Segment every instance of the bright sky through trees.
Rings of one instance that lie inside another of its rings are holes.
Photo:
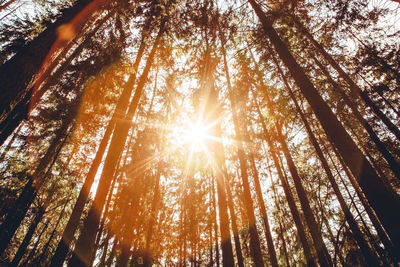
[[[0,0],[0,257],[0,266],[64,266],[75,267],[98,266],[225,266],[372,266],[397,266],[400,261],[400,139],[400,3],[389,0],[275,0],[271,1],[135,0],[98,0],[28,1]]]

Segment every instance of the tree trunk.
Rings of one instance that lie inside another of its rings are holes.
[[[130,123],[135,115],[138,104],[140,98],[157,49],[161,37],[164,32],[164,27],[165,21],[163,21],[158,34],[154,42],[153,47],[149,55],[144,69],[131,103],[125,119],[117,122],[108,153],[105,160],[103,172],[99,181],[99,184],[93,204],[89,211],[87,218],[86,218],[82,232],[78,240],[72,257],[69,262],[69,266],[78,267],[80,266],[85,267],[89,261],[93,251],[96,232],[100,223],[99,212],[104,205],[111,181],[112,176],[120,155],[122,152],[130,127]]]
[[[215,233],[214,238],[215,247],[216,255],[215,259],[216,263],[216,266],[219,267],[220,265],[220,255],[218,237],[218,225],[216,215],[216,205],[215,190],[215,186],[214,179],[212,176],[211,180],[212,186],[212,193],[211,191],[212,197],[212,203],[213,209],[212,213],[213,217],[214,233]]]
[[[7,247],[13,236],[20,225],[28,210],[35,198],[38,192],[45,182],[45,179],[48,173],[51,169],[65,143],[72,131],[73,119],[74,115],[69,115],[63,122],[62,126],[57,131],[56,135],[46,153],[39,163],[33,175],[28,175],[28,180],[21,193],[15,203],[13,210],[9,212],[0,227],[0,255],[2,255]],[[70,113],[75,114],[75,111]]]
[[[278,264],[278,260],[277,260],[275,248],[272,237],[268,218],[264,201],[262,194],[259,178],[258,172],[255,163],[254,158],[251,154],[250,158],[250,162],[252,171],[253,172],[255,188],[259,205],[261,215],[263,220],[264,228],[265,233],[267,242],[269,255],[272,267],[273,266],[279,266]],[[285,255],[288,267],[289,265],[286,253],[285,254]],[[284,241],[285,250],[286,252],[286,246]]]
[[[45,258],[45,256],[50,245],[50,244],[54,237],[56,233],[57,228],[64,214],[66,208],[70,200],[68,200],[64,205],[64,206],[59,216],[52,232],[48,240],[42,250],[42,252],[38,260],[38,264],[40,264]]]
[[[40,207],[38,212],[36,214],[33,221],[30,226],[22,242],[17,251],[17,252],[9,266],[14,267],[18,266],[20,261],[25,254],[26,253],[26,249],[28,246],[39,223],[43,217],[45,210],[43,207]]]
[[[304,33],[309,40],[313,45],[323,56],[326,60],[339,74],[349,85],[351,90],[354,95],[359,95],[363,100],[373,111],[396,137],[400,142],[400,131],[390,120],[373,102],[369,97],[367,93],[360,88],[351,78],[339,65],[325,50],[322,45],[317,42],[313,37],[309,31],[293,16],[292,17],[294,22],[301,32]]]
[[[85,34],[84,39],[74,51],[67,58],[66,56],[75,44],[72,40],[55,59],[51,61],[51,62],[35,81],[33,85],[28,85],[27,92],[23,98],[18,100],[8,112],[1,115],[0,118],[0,144],[2,144],[14,130],[23,120],[28,118],[29,111],[34,108],[45,92],[50,88],[53,83],[58,81],[57,79],[65,69],[82,51],[87,45],[98,29],[110,16],[112,14],[111,11],[108,15],[96,22],[97,26],[88,33]],[[66,58],[64,62],[60,63],[64,56]],[[54,71],[58,64],[61,65]]]
[[[132,73],[122,93],[116,106],[115,110],[104,135],[90,169],[83,185],[81,189],[77,200],[64,231],[61,239],[53,256],[50,266],[55,267],[62,265],[69,250],[70,245],[72,241],[86,202],[89,196],[90,190],[94,181],[95,176],[102,161],[104,154],[114,130],[117,121],[124,117],[129,103],[129,98],[133,89],[134,84],[136,80],[137,72],[139,65],[145,49],[145,38],[143,33],[143,35],[133,67]]]
[[[314,60],[317,65],[322,71],[332,85],[335,91],[339,93],[345,102],[351,109],[356,118],[362,125],[367,132],[379,151],[383,156],[388,163],[392,171],[399,180],[400,178],[400,166],[399,162],[395,159],[374,131],[366,119],[365,120],[359,111],[357,107],[350,99],[342,88],[334,81],[329,73],[319,60],[313,55]]]
[[[226,182],[225,185],[226,193],[227,197],[228,207],[231,219],[232,228],[234,240],[236,256],[238,264],[239,267],[244,267],[244,263],[241,244],[239,235],[239,231],[237,223],[237,218],[235,210],[234,202],[233,201],[233,197],[229,183],[230,182]]]
[[[277,137],[282,146],[283,151],[293,180],[305,217],[308,226],[316,249],[319,261],[322,266],[332,266],[331,258],[320,233],[318,225],[316,221],[308,199],[307,194],[301,182],[301,179],[299,175],[290,153],[286,142],[281,132],[281,129],[277,127]]]
[[[19,99],[23,99],[27,95],[32,95],[32,87],[28,86],[33,80],[35,76],[46,61],[46,58],[51,56],[51,50],[57,48],[56,41],[58,37],[58,29],[62,24],[67,24],[74,30],[78,29],[85,23],[88,16],[98,8],[104,4],[105,0],[88,1],[90,0],[79,0],[72,6],[61,11],[61,15],[54,23],[47,25],[47,28],[9,60],[0,66],[0,79],[2,82],[1,91],[3,92],[0,98],[0,115],[1,117],[12,109]],[[67,40],[59,39],[58,46],[62,47]],[[81,14],[81,16],[76,15]]]
[[[283,216],[279,201],[278,202],[277,194],[275,186],[275,183],[272,178],[272,174],[269,162],[269,159],[268,162],[268,170],[270,178],[272,191],[273,191],[275,205],[278,211],[278,216],[277,214],[278,220],[277,218],[278,222],[280,231],[279,237],[280,236],[282,242],[283,248],[286,264],[287,267],[290,267],[290,263],[288,254],[287,247],[284,235],[284,232],[282,224],[282,218]],[[254,163],[254,158],[253,161]]]
[[[256,221],[254,213],[254,208],[248,178],[248,174],[247,170],[248,168],[245,154],[242,141],[244,141],[242,135],[240,134],[241,130],[238,123],[236,102],[233,95],[233,92],[230,80],[230,76],[226,58],[226,54],[224,46],[225,41],[222,33],[220,30],[221,44],[223,58],[224,68],[226,76],[229,97],[231,104],[231,109],[236,139],[237,139],[237,153],[239,160],[239,165],[241,174],[243,190],[244,190],[244,199],[245,207],[247,215],[249,221],[250,243],[252,255],[254,262],[255,266],[264,266],[263,258],[261,251],[259,238],[256,226]],[[270,256],[272,266],[277,267],[278,265],[274,248],[273,252]],[[268,242],[269,249],[273,248],[273,244]]]
[[[391,189],[386,187],[383,181],[381,181],[368,161],[333,113],[332,111],[319,94],[316,89],[307,76],[304,71],[292,56],[287,46],[280,38],[270,22],[259,6],[254,0],[249,1],[263,25],[264,31],[274,46],[280,57],[289,70],[297,85],[300,89],[312,108],[325,131],[328,137],[338,149],[346,164],[351,170],[365,194],[369,202],[374,209],[396,247],[400,247],[400,217],[400,213],[396,211],[396,207],[400,207],[400,200],[397,194]]]
[[[285,76],[276,59],[272,52],[271,55],[275,63],[279,73],[290,96],[295,106],[296,110],[300,117],[305,127],[311,142],[315,150],[323,168],[331,184],[335,194],[344,213],[345,217],[362,252],[365,258],[367,263],[371,266],[380,266],[379,260],[375,254],[370,248],[358,226],[345,201],[342,195],[334,177],[331,171],[328,163],[309,124],[300,107],[297,102],[296,98],[292,90],[287,81]]]
[[[33,258],[33,256],[35,253],[40,241],[43,234],[47,229],[50,223],[50,221],[51,220],[47,219],[44,226],[43,227],[35,243],[28,256],[27,256],[25,260],[21,265],[23,267],[27,266],[28,262]]]
[[[161,163],[159,163],[158,169],[155,182],[153,191],[154,193],[153,200],[151,206],[150,214],[150,218],[147,231],[145,243],[145,253],[149,256],[145,258],[144,266],[151,266],[150,261],[151,256],[152,258],[151,247],[151,241],[153,233],[153,230],[155,222],[157,222],[158,206],[159,201],[160,197],[159,186],[160,188]]]
[[[266,140],[269,147],[270,153],[273,159],[275,167],[278,173],[278,176],[282,184],[287,201],[294,221],[296,226],[298,235],[303,247],[304,252],[308,266],[315,266],[315,264],[308,241],[306,235],[304,227],[301,221],[300,215],[295,202],[289,186],[286,180],[283,175],[281,167],[278,158],[274,149],[275,147],[271,139],[271,137],[267,129],[261,112],[256,102],[257,112],[259,116],[263,131],[265,140]]]

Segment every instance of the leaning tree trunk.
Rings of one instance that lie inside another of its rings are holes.
[[[126,116],[125,119],[117,122],[111,142],[109,151],[105,160],[103,172],[100,178],[98,187],[95,198],[85,221],[83,229],[75,247],[73,255],[69,262],[69,266],[77,267],[80,266],[84,267],[91,261],[90,256],[92,256],[96,234],[100,221],[99,212],[105,204],[106,196],[108,192],[115,167],[118,162],[119,156],[122,152],[130,127],[130,122],[135,114],[141,95],[147,79],[148,74],[152,65],[153,61],[160,39],[164,32],[164,28],[165,20],[163,20],[158,34],[154,42],[153,47],[149,55],[144,69]]]
[[[61,127],[57,131],[56,135],[46,153],[39,163],[33,174],[28,176],[28,180],[18,198],[14,204],[13,210],[9,212],[0,227],[0,255],[2,255],[25,216],[29,208],[33,202],[38,192],[45,183],[46,182],[45,178],[55,162],[60,152],[73,129],[74,115],[79,105],[75,105],[74,110],[65,118]]]
[[[314,266],[315,264],[308,243],[302,223],[301,223],[299,214],[291,192],[290,191],[289,186],[287,182],[283,176],[278,159],[274,150],[274,145],[271,137],[268,131],[261,112],[259,106],[255,100],[255,104],[261,123],[265,138],[269,147],[270,147],[270,151],[280,179],[285,192],[286,197],[297,228],[299,237],[303,246],[308,266]],[[265,86],[257,64],[252,53],[250,49],[249,50],[250,54],[258,75],[258,80],[261,85],[264,94],[267,100],[268,107],[273,115],[275,116],[276,112],[275,105],[270,98]]]
[[[400,205],[400,198],[391,188],[387,188],[384,183],[378,176],[368,161],[347,132],[306,75],[304,71],[291,54],[287,46],[280,38],[275,30],[272,26],[272,22],[268,19],[258,4],[253,0],[249,1],[261,22],[266,36],[268,37],[278,53],[281,59],[289,70],[297,85],[311,106],[326,133],[328,137],[338,149],[346,164],[352,171],[369,202],[374,209],[389,235],[396,247],[400,247],[400,218],[400,214],[397,209]]]
[[[251,195],[247,170],[248,168],[242,141],[244,141],[240,133],[241,132],[236,111],[237,111],[237,106],[233,94],[232,86],[231,86],[229,70],[227,63],[225,50],[224,45],[225,41],[222,32],[220,32],[224,67],[225,72],[227,81],[228,92],[231,105],[232,116],[233,120],[234,128],[236,134],[237,144],[238,148],[237,153],[239,160],[239,165],[242,179],[242,183],[244,192],[244,199],[245,207],[247,215],[249,221],[250,243],[252,255],[254,262],[255,266],[264,266],[263,259],[261,251],[259,238],[256,226],[256,221],[254,213],[253,201]],[[277,267],[278,265],[274,248],[270,257],[272,266]],[[274,245],[268,242],[269,251]]]
[[[288,184],[282,172],[281,166],[275,150],[274,149],[275,147],[273,143],[272,138],[269,133],[266,126],[261,112],[256,102],[257,112],[260,118],[261,125],[263,130],[264,137],[267,142],[275,167],[278,173],[278,176],[281,182],[285,195],[287,201],[294,221],[296,226],[298,235],[301,242],[308,266],[316,266],[313,257],[311,253],[311,249],[308,242],[303,224],[301,221],[300,215],[293,197],[292,193]]]
[[[39,223],[43,217],[45,210],[43,207],[39,207],[39,211],[36,214],[33,221],[30,226],[22,242],[17,251],[17,252],[9,266],[11,267],[15,267],[19,265],[19,263],[26,252],[26,249],[28,246]]]
[[[68,253],[70,245],[72,241],[86,202],[89,196],[90,190],[106,149],[115,127],[116,122],[124,116],[128,107],[129,102],[129,98],[136,80],[138,66],[139,66],[145,47],[145,37],[143,37],[134,63],[132,73],[121,95],[117,104],[113,115],[107,128],[87,176],[78,196],[78,198],[63,233],[62,237],[52,258],[50,266],[55,267],[62,265]]]
[[[400,142],[400,131],[397,126],[393,124],[393,123],[377,106],[370,98],[367,93],[360,88],[352,79],[339,65],[332,57],[331,55],[326,52],[322,45],[317,42],[313,37],[309,31],[304,27],[305,26],[292,15],[293,20],[302,33],[304,33],[309,40],[313,45],[323,56],[326,60],[339,74],[349,85],[351,90],[354,95],[358,95],[362,98],[366,105],[370,107],[373,111],[396,137]]]
[[[400,164],[392,155],[388,150],[385,145],[380,139],[374,131],[371,126],[366,119],[362,116],[357,107],[350,99],[345,92],[338,83],[335,82],[327,70],[317,58],[313,54],[313,59],[317,65],[322,71],[335,90],[335,92],[338,92],[343,99],[346,104],[350,107],[353,113],[356,118],[361,124],[367,132],[379,151],[388,163],[392,171],[399,180],[400,178]]]
[[[38,74],[46,59],[51,53],[52,48],[55,49],[55,44],[58,37],[58,28],[62,25],[69,25],[65,27],[71,27],[71,31],[75,31],[81,27],[86,21],[90,14],[100,6],[104,4],[105,0],[97,0],[93,1],[87,0],[79,0],[72,6],[61,11],[60,17],[53,23],[48,25],[48,27],[33,40],[29,43],[20,51],[9,60],[0,66],[0,79],[2,82],[1,89],[2,93],[0,97],[0,118],[3,119],[3,116],[9,112],[20,100],[24,99],[26,95],[32,95],[32,86],[29,86]],[[67,40],[63,40],[63,38],[59,38],[60,43],[57,44],[61,47]]]
[[[51,243],[53,239],[56,234],[56,231],[60,223],[65,212],[67,206],[70,200],[70,199],[66,201],[61,212],[59,215],[55,225],[51,234],[48,240],[44,246],[42,250],[41,254],[38,260],[38,264],[39,264],[44,260]]]
[[[304,213],[306,221],[310,231],[317,253],[319,261],[322,266],[332,266],[331,258],[323,240],[322,239],[321,232],[319,232],[319,228],[312,210],[308,199],[307,194],[301,182],[301,180],[288,148],[287,144],[281,132],[281,130],[278,125],[276,128],[277,134],[277,138],[282,147],[282,149],[295,185],[296,190]]]
[[[295,105],[296,110],[304,124],[309,137],[312,144],[315,150],[323,168],[331,184],[335,194],[344,213],[345,217],[356,240],[367,262],[371,266],[379,266],[380,264],[379,260],[374,252],[370,248],[358,226],[345,201],[342,195],[334,177],[330,169],[327,161],[309,124],[300,107],[297,102],[296,98],[281,68],[280,67],[278,62],[274,55],[271,53],[272,58],[275,64],[287,90],[291,98]]]

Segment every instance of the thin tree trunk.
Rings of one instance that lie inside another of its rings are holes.
[[[13,210],[9,212],[0,227],[0,255],[2,255],[7,247],[13,236],[20,225],[28,210],[35,198],[38,192],[45,182],[48,173],[51,169],[65,143],[72,131],[73,119],[75,112],[72,112],[63,122],[62,126],[58,130],[55,137],[43,158],[40,161],[32,176],[28,174],[28,180],[21,193],[15,203]]]
[[[128,111],[125,120],[117,122],[114,134],[112,138],[107,156],[105,160],[103,172],[99,181],[99,184],[93,204],[89,211],[87,219],[85,221],[84,227],[75,247],[73,255],[69,262],[69,266],[77,267],[81,266],[84,267],[90,260],[94,246],[95,236],[100,222],[99,213],[98,211],[101,210],[104,205],[111,181],[119,156],[123,149],[130,127],[130,123],[135,113],[149,72],[161,37],[164,32],[165,19],[161,26],[158,34],[155,40],[144,69]]]
[[[323,56],[326,60],[339,74],[349,85],[351,90],[354,95],[359,95],[363,100],[374,112],[397,138],[400,141],[400,131],[390,120],[373,102],[369,97],[367,93],[360,88],[352,79],[339,65],[332,57],[332,56],[327,53],[321,44],[316,41],[311,34],[298,19],[292,16],[294,22],[301,32],[304,33],[309,40],[313,45]]]
[[[225,41],[222,33],[220,30],[221,43],[223,58],[224,66],[227,82],[229,98],[231,103],[231,108],[234,126],[237,142],[237,153],[239,160],[239,165],[241,174],[243,190],[244,190],[244,199],[245,207],[247,215],[249,221],[250,243],[252,255],[254,262],[255,266],[264,266],[261,250],[259,238],[256,226],[256,221],[254,213],[254,208],[248,178],[248,174],[247,170],[248,168],[245,154],[243,146],[243,139],[240,133],[241,131],[239,128],[237,114],[236,112],[237,110],[236,102],[233,95],[228,65],[227,66],[226,54],[224,46]],[[272,243],[268,242],[269,252],[272,248],[273,253],[270,256],[272,266],[277,267],[278,265],[274,248]],[[271,240],[266,239],[272,242],[272,238]]]
[[[33,256],[35,253],[40,241],[43,234],[47,229],[50,223],[50,221],[51,220],[47,219],[45,224],[42,229],[34,245],[29,254],[26,258],[25,261],[20,265],[24,267],[27,266],[28,262],[33,258]]]
[[[376,134],[366,119],[363,118],[357,107],[350,99],[341,87],[334,81],[329,73],[319,60],[313,55],[314,60],[317,65],[322,71],[332,85],[335,91],[339,93],[345,102],[351,109],[356,118],[362,125],[369,135],[371,139],[375,144],[377,148],[383,156],[389,165],[391,170],[396,175],[397,179],[400,179],[400,165],[398,161],[394,158],[380,139]]]
[[[44,258],[50,245],[50,244],[54,237],[56,233],[57,228],[62,218],[66,208],[70,200],[68,200],[64,205],[64,206],[59,216],[52,232],[48,240],[42,250],[42,252],[39,258],[38,263],[40,264]]]
[[[308,226],[316,249],[319,261],[322,266],[332,266],[332,264],[330,256],[324,242],[323,242],[321,234],[318,229],[319,229],[318,225],[316,221],[308,199],[307,194],[302,184],[301,183],[301,179],[299,175],[288,148],[286,141],[281,132],[281,129],[278,128],[280,126],[277,126],[277,136],[278,140],[281,144],[292,178],[294,182],[295,186],[305,217]]]
[[[306,235],[304,227],[301,221],[300,215],[295,202],[289,186],[285,178],[284,178],[280,164],[274,148],[275,147],[272,141],[269,133],[267,129],[260,110],[258,105],[255,103],[262,127],[264,133],[264,137],[269,147],[270,153],[273,159],[275,167],[278,173],[278,176],[282,184],[287,201],[294,221],[297,229],[297,231],[300,241],[302,244],[308,267],[309,266],[315,266],[315,263],[311,253],[311,251]]]
[[[263,25],[265,35],[267,35],[281,58],[289,70],[296,83],[311,106],[330,140],[335,144],[344,160],[353,173],[371,205],[374,209],[396,247],[400,247],[400,218],[400,214],[395,207],[400,207],[400,200],[396,193],[391,189],[386,187],[383,181],[381,181],[368,161],[339,121],[332,111],[319,94],[301,67],[292,56],[286,44],[280,38],[269,20],[263,12],[258,4],[253,0],[249,1]]]
[[[26,249],[28,246],[38,225],[42,219],[45,213],[48,206],[51,202],[54,196],[54,194],[56,190],[56,183],[53,183],[53,184],[48,192],[43,204],[40,206],[38,211],[37,211],[33,221],[30,226],[29,229],[24,238],[23,241],[18,249],[16,254],[13,260],[10,265],[11,266],[18,266],[20,261],[26,252]],[[49,173],[46,173],[46,177],[47,175]]]
[[[155,222],[157,222],[156,218],[158,213],[158,205],[160,197],[160,188],[159,190],[160,185],[161,167],[159,163],[153,191],[154,193],[153,200],[151,206],[150,214],[150,218],[147,231],[145,243],[145,252],[147,256],[145,259],[144,266],[151,266],[151,262],[150,262],[152,257],[151,248],[151,241],[153,233],[153,230]]]
[[[19,265],[19,263],[26,252],[26,248],[27,248],[29,244],[38,225],[43,217],[45,210],[43,207],[40,207],[38,212],[36,214],[32,223],[31,223],[29,228],[22,242],[17,251],[17,252],[9,266],[11,267],[15,267]]]
[[[231,191],[230,186],[228,182],[226,182],[225,185],[226,192],[228,205],[229,212],[230,214],[233,234],[235,247],[236,256],[238,264],[239,267],[244,267],[244,263],[243,258],[241,243],[240,242],[239,231],[237,223],[237,218],[234,205],[232,192]]]
[[[206,144],[207,148],[213,153],[214,161],[214,166],[213,166],[217,184],[218,203],[221,239],[222,255],[223,267],[234,266],[234,262],[230,231],[229,219],[227,207],[227,196],[226,187],[228,182],[225,164],[224,148],[220,142],[212,140],[209,140]],[[200,79],[201,84],[201,93],[205,96],[205,100],[202,106],[204,112],[202,120],[206,119],[206,123],[212,123],[214,127],[210,127],[210,134],[217,138],[221,138],[222,134],[221,128],[219,123],[213,123],[213,122],[218,121],[220,114],[220,107],[218,103],[218,95],[215,89],[213,74],[214,68],[210,65],[211,61],[210,51],[207,51],[204,60],[205,63],[203,73],[203,79]]]
[[[274,195],[274,199],[275,205],[278,211],[278,220],[280,232],[280,237],[282,242],[285,259],[287,267],[290,267],[290,263],[288,254],[286,242],[284,236],[284,232],[282,224],[282,218],[283,216],[282,211],[280,206],[280,202],[278,200],[275,185],[275,183],[272,178],[272,174],[269,162],[269,159],[268,161],[268,170],[270,178],[271,183],[271,187]]]
[[[372,209],[370,205],[363,194],[357,182],[353,176],[348,170],[340,155],[334,146],[332,144],[332,148],[343,168],[352,185],[355,190],[357,195],[361,202],[379,236],[380,239],[391,256],[397,260],[400,254],[398,252],[398,248],[393,245],[392,241],[388,238],[387,234],[383,228],[381,223]]]
[[[116,122],[124,118],[129,102],[129,97],[131,94],[136,78],[139,65],[145,49],[146,38],[143,32],[142,38],[135,61],[132,68],[133,68],[132,73],[121,95],[117,104],[113,115],[101,142],[86,179],[83,185],[69,220],[64,230],[62,238],[59,243],[50,265],[52,267],[58,267],[63,263],[67,254],[82,213],[86,202],[89,196],[89,192],[92,186],[94,179],[104,155],[106,149],[115,127]]]
[[[214,179],[212,176],[211,180],[212,186],[212,203],[213,209],[212,214],[213,212],[213,217],[214,233],[215,233],[214,237],[215,249],[216,253],[216,257],[215,259],[217,267],[221,266],[220,265],[220,255],[218,237],[218,225],[216,215],[216,205],[215,190],[215,186]]]
[[[254,157],[252,154],[250,157],[250,163],[254,178],[254,183],[258,201],[260,210],[262,216],[264,227],[268,248],[269,256],[271,261],[271,265],[274,266],[279,266],[278,264],[278,260],[277,260],[275,248],[272,237],[268,218],[264,201],[262,194],[259,178],[258,172],[255,164]],[[286,253],[285,253],[285,257],[288,267],[289,263],[287,257],[287,253]],[[286,252],[286,245],[284,241],[283,244],[284,242],[285,251]]]
[[[315,150],[323,168],[330,182],[341,207],[345,215],[346,219],[361,250],[367,262],[371,266],[379,266],[380,264],[379,260],[370,248],[358,226],[355,220],[342,195],[334,177],[331,171],[328,163],[321,149],[315,136],[312,131],[310,126],[300,107],[297,102],[296,98],[290,86],[287,81],[285,76],[276,59],[274,55],[271,53],[273,59],[280,75],[289,94],[295,106],[297,112],[300,116],[303,123],[305,127],[311,142]]]

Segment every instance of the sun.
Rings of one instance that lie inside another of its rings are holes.
[[[207,127],[204,126],[199,123],[194,123],[196,124],[190,124],[186,130],[184,131],[185,139],[185,143],[189,144],[191,152],[192,151],[197,152],[203,150],[205,150],[206,140],[207,142],[208,136]]]

